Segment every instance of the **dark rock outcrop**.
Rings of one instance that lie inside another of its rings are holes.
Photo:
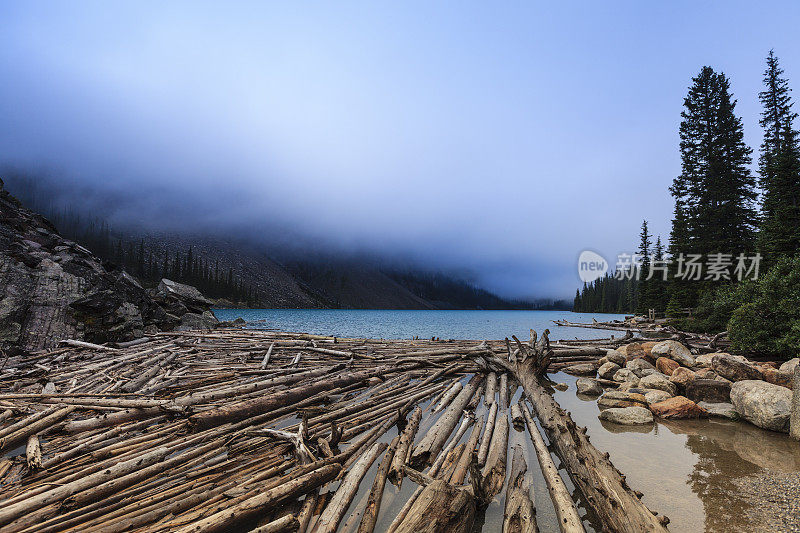
[[[163,278],[155,290],[149,291],[152,298],[173,317],[181,322],[176,329],[208,329],[217,325],[218,321],[210,310],[213,302],[205,297],[199,290],[194,287]]]
[[[31,350],[47,348],[66,338],[80,339],[97,343],[129,340],[150,331],[169,330],[181,324],[181,318],[166,310],[133,278],[124,271],[109,264],[104,264],[87,249],[60,236],[55,227],[45,218],[25,208],[4,189],[0,179],[0,347],[19,347]]]

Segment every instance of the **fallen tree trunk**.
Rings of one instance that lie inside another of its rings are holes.
[[[320,533],[332,533],[336,531],[340,522],[356,493],[361,482],[367,471],[375,460],[387,447],[387,443],[377,443],[361,456],[344,478],[341,484],[318,520],[315,532]]]
[[[208,533],[220,531],[230,531],[239,524],[255,519],[271,507],[278,503],[299,495],[310,492],[334,479],[342,468],[339,464],[329,464],[283,483],[275,487],[182,528],[176,533]]]
[[[470,488],[454,486],[441,479],[429,479],[417,481],[426,483],[422,491],[396,529],[394,533],[466,533],[472,530],[474,523],[476,511],[476,502]]]
[[[410,463],[415,466],[431,462],[439,453],[461,417],[465,407],[470,401],[481,381],[481,377],[475,374],[461,391],[431,429],[414,449],[412,453]]]
[[[389,480],[400,489],[403,478],[402,468],[407,462],[410,455],[411,446],[420,424],[422,413],[421,408],[417,407],[412,414],[405,428],[401,434],[399,443],[396,451],[394,455],[388,475]]]
[[[526,476],[527,466],[521,445],[515,445],[513,449],[511,473],[507,490],[504,510],[503,533],[537,533],[538,529],[536,524],[535,509],[531,494],[531,480]]]
[[[490,501],[495,496],[500,493],[505,482],[507,457],[509,425],[508,420],[508,414],[506,410],[501,410],[498,414],[494,429],[492,435],[491,442],[485,465],[482,472],[483,482],[483,492],[486,499]]]
[[[562,533],[584,533],[584,528],[576,507],[571,495],[559,474],[558,470],[542,437],[526,405],[523,402],[521,409],[534,445],[540,467],[551,497]]]
[[[398,435],[391,443],[380,465],[374,480],[362,518],[358,529],[358,533],[372,533],[375,527],[380,509],[382,499],[389,468],[398,447],[400,438]]]
[[[670,521],[665,517],[658,517],[642,503],[636,493],[627,484],[625,478],[611,463],[607,453],[602,453],[591,444],[584,428],[579,428],[565,410],[561,408],[539,382],[539,378],[532,364],[520,363],[511,365],[498,358],[491,358],[491,362],[508,368],[522,385],[554,449],[575,485],[584,495],[606,528],[613,531],[637,533],[644,532],[667,532],[665,525]]]
[[[256,398],[222,406],[198,413],[189,418],[191,424],[200,429],[205,429],[226,423],[236,422],[274,410],[297,402],[324,391],[347,386],[367,380],[373,377],[382,375],[390,371],[389,367],[382,366],[368,370],[357,372],[347,372],[324,379],[310,382],[287,390],[274,393],[260,398]]]

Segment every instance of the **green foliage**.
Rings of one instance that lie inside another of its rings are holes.
[[[782,257],[759,281],[742,290],[748,293],[740,295],[746,302],[735,309],[728,324],[729,336],[734,350],[779,355],[789,358],[796,357],[800,349],[800,257],[790,258]]]
[[[681,174],[673,181],[670,191],[675,200],[675,206],[670,248],[673,257],[683,254],[736,253],[753,251],[755,239],[755,229],[758,219],[755,207],[756,193],[756,181],[749,169],[752,151],[744,142],[742,121],[735,113],[736,100],[730,94],[730,82],[724,74],[715,72],[711,67],[703,67],[700,73],[695,77],[685,100],[680,129]],[[695,304],[702,289],[709,287],[708,283],[701,284],[674,280],[679,302],[691,307]]]
[[[791,109],[793,104],[789,95],[788,81],[782,77],[783,71],[779,66],[777,57],[770,51],[764,76],[765,90],[758,94],[763,107],[760,123],[764,130],[764,139],[760,150],[759,167],[763,191],[762,220],[759,236],[759,248],[769,265],[782,255],[793,255],[800,247],[800,146],[798,142],[798,133],[792,125],[797,115]]]

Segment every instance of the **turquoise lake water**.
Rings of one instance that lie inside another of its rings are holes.
[[[593,317],[599,321],[622,320],[624,315],[595,313],[575,313],[567,311],[467,310],[403,310],[281,309],[215,309],[214,313],[221,320],[231,320],[240,317],[248,322],[247,327],[252,328],[351,337],[397,339],[438,337],[442,339],[501,339],[515,335],[522,340],[528,340],[530,328],[540,333],[547,328],[551,330],[550,340],[601,338],[622,333],[615,331],[555,326],[553,320],[566,319],[572,322],[591,323]]]

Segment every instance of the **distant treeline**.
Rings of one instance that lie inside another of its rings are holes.
[[[64,205],[54,202],[52,194],[40,186],[35,179],[23,174],[6,171],[4,177],[10,190],[24,205],[48,218],[63,236],[81,244],[103,260],[121,267],[136,277],[146,286],[155,286],[163,277],[182,283],[193,285],[206,295],[213,298],[223,298],[236,302],[250,304],[258,301],[259,293],[235,275],[232,268],[221,269],[218,260],[212,262],[196,253],[191,245],[184,250],[171,252],[164,246],[153,246],[149,240],[130,237],[114,232],[105,218],[97,216],[93,217],[82,215],[79,209],[72,205]]]
[[[649,280],[645,279],[660,250],[658,240],[654,252],[649,254],[650,242],[645,221],[639,245],[644,276],[637,282],[615,279],[624,276],[604,277],[575,294],[574,310],[644,312],[651,308],[679,318],[686,307],[695,310],[693,317],[675,322],[681,328],[708,331],[728,329],[734,348],[790,355],[800,349],[800,289],[794,281],[800,279],[800,260],[796,257],[800,246],[800,145],[789,85],[774,53],[770,50],[763,79],[764,89],[757,95],[763,108],[759,122],[764,134],[758,157],[758,177],[751,172],[752,150],[744,141],[743,122],[735,113],[736,101],[731,94],[729,78],[706,65],[693,80],[685,99],[679,131],[680,138],[681,172],[669,189],[675,202],[668,250],[667,281],[662,281],[660,272]],[[696,259],[695,270],[689,269],[690,260]]]

